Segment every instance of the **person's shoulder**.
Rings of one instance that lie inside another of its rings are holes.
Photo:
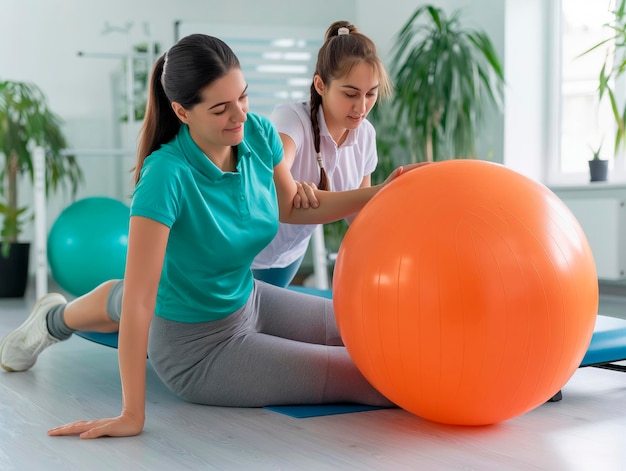
[[[371,122],[366,118],[367,119],[364,119],[359,127],[359,128],[363,130],[364,133],[371,133],[375,134],[376,133],[375,128]]]
[[[247,121],[244,126],[244,134],[246,140],[254,139],[257,135],[264,138],[277,134],[275,127],[268,117],[254,113],[248,111],[247,117]]]
[[[274,111],[279,112],[286,112],[307,113],[310,107],[309,102],[298,101],[296,102],[281,103],[276,105]]]
[[[171,143],[167,143],[147,156],[144,162],[143,168],[145,171],[158,172],[159,174],[172,175],[179,175],[182,173],[187,171],[188,166],[179,150]]]
[[[244,139],[249,146],[253,146],[264,145],[272,147],[280,144],[280,140],[278,136],[278,131],[272,122],[268,117],[254,113],[248,112],[247,120],[244,126]]]
[[[294,115],[299,117],[301,119],[309,119],[310,113],[310,107],[308,102],[292,102],[290,103],[284,103],[276,105],[276,106],[272,112],[271,117],[273,119],[277,119],[285,117],[293,118]]]
[[[371,141],[376,139],[376,131],[373,125],[368,119],[364,119],[361,123],[355,130],[355,135],[358,142]]]
[[[146,163],[151,162],[156,162],[162,165],[178,166],[182,164],[182,155],[179,149],[171,142],[161,146],[146,157]]]
[[[247,119],[248,123],[245,124],[251,125],[254,129],[254,127],[259,127],[264,128],[262,127],[272,126],[271,121],[265,116],[251,112],[247,112]]]

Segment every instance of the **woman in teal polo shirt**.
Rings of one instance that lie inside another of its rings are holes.
[[[50,430],[49,435],[79,434],[83,438],[138,435],[143,429],[145,417],[145,373],[147,353],[157,374],[171,390],[185,400],[203,404],[242,407],[259,407],[269,405],[350,402],[387,406],[391,403],[373,388],[356,369],[340,339],[330,300],[282,289],[253,279],[250,267],[255,256],[273,239],[280,221],[292,223],[320,223],[336,220],[357,211],[379,190],[380,186],[344,192],[324,192],[295,183],[284,161],[280,138],[268,120],[248,112],[247,87],[237,58],[225,43],[207,35],[191,35],[182,39],[156,62],[151,78],[150,95],[139,151],[132,204],[124,291],[121,281],[110,281],[68,304],[61,295],[52,293],[40,299],[27,320],[0,343],[0,362],[7,371],[24,371],[33,366],[41,350],[79,330],[119,332],[119,352],[124,406],[119,417],[76,422]],[[297,202],[316,202],[316,209],[299,208]],[[403,172],[399,168],[389,179]]]

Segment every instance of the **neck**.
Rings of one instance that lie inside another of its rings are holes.
[[[349,131],[348,129],[331,130],[333,129],[329,128],[328,129],[329,133],[334,141],[338,147],[341,146],[346,139]]]
[[[336,128],[331,121],[330,123],[325,109],[322,103],[322,109],[324,113],[324,120],[329,133],[332,138],[338,147],[346,140],[349,130],[345,128]]]
[[[233,146],[224,148],[222,151],[216,153],[214,149],[210,154],[205,152],[208,157],[218,168],[224,172],[235,172],[237,164],[237,154],[236,147]]]

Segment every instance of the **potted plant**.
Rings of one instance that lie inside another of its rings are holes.
[[[0,80],[0,217],[2,225],[0,231],[0,297],[19,297],[24,295],[27,279],[30,244],[19,241],[24,224],[31,216],[27,207],[19,204],[19,185],[26,175],[33,182],[34,171],[31,153],[33,146],[42,146],[46,153],[46,193],[56,190],[61,186],[69,186],[73,195],[82,179],[82,172],[75,158],[62,152],[66,145],[66,141],[61,129],[61,119],[48,108],[46,97],[38,86],[32,83],[4,80]]]
[[[602,145],[599,145],[597,149],[591,148],[593,157],[588,162],[590,174],[590,182],[606,181],[608,173],[608,160],[602,159],[600,155],[601,151]]]
[[[455,158],[475,158],[476,135],[482,119],[485,106],[490,102],[502,110],[504,80],[503,69],[492,43],[486,33],[463,27],[460,22],[458,10],[448,17],[442,9],[429,5],[419,7],[400,30],[392,48],[391,71],[395,86],[395,95],[392,101],[396,122],[407,123],[410,144],[406,150],[412,154],[412,161],[433,161]]]

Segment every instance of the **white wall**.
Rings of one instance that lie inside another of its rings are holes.
[[[504,136],[504,163],[508,167],[539,181],[545,181],[546,168],[544,164],[547,160],[550,128],[550,94],[548,77],[550,64],[550,17],[553,1],[535,0],[508,0],[505,18],[505,46],[506,106]]]
[[[626,247],[623,242],[626,231],[626,186],[622,183],[607,183],[597,187],[592,185],[560,186],[551,188],[558,197],[562,199],[578,220],[587,238],[594,257],[598,278],[602,281],[623,283],[626,279]]]

